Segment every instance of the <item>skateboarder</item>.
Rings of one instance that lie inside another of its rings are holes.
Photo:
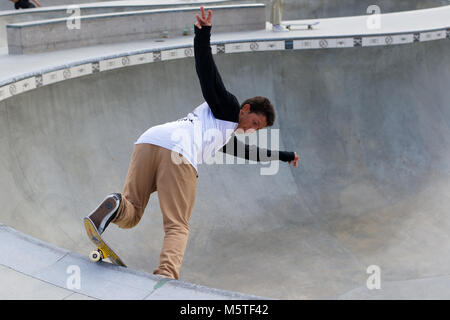
[[[200,15],[196,15],[194,47],[196,69],[203,95],[206,101],[182,119],[153,127],[144,132],[135,144],[128,171],[123,192],[109,195],[89,217],[94,222],[101,235],[111,221],[122,228],[130,228],[138,224],[143,214],[151,193],[157,191],[162,213],[165,234],[160,257],[160,264],[152,273],[171,278],[178,279],[188,237],[189,223],[196,195],[197,175],[197,166],[200,161],[210,158],[210,154],[220,150],[237,156],[237,147],[231,148],[224,147],[227,141],[236,141],[236,137],[231,140],[233,132],[252,132],[273,124],[275,117],[274,109],[269,100],[263,97],[250,98],[240,105],[235,96],[226,90],[214,62],[210,45],[210,38],[212,13],[209,9],[207,17],[202,6]],[[299,159],[295,152],[257,150],[257,161],[267,154],[270,159],[288,162],[297,168]],[[212,127],[224,137],[222,142],[218,139],[202,139],[204,132]],[[174,132],[183,132],[182,139],[174,139]],[[249,146],[245,146],[245,158],[250,159]]]
[[[289,30],[281,24],[282,20],[283,8],[283,0],[271,0],[271,9],[270,22],[272,25],[272,30],[275,32],[288,32]]]

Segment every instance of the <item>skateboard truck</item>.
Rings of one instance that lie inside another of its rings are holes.
[[[89,258],[92,262],[97,262],[101,261],[107,257],[104,253],[99,247],[98,250],[95,250],[90,253]]]

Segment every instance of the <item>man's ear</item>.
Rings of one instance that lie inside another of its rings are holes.
[[[246,104],[240,109],[245,111],[248,112],[250,111],[250,104]]]

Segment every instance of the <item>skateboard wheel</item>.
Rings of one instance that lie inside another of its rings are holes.
[[[102,260],[102,257],[100,252],[98,251],[92,251],[89,256],[90,260],[94,262],[98,262],[98,261]]]

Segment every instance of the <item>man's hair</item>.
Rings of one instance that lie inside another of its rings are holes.
[[[272,126],[275,120],[275,113],[274,108],[269,99],[266,98],[261,96],[255,96],[257,97],[250,98],[246,100],[241,104],[241,109],[244,105],[249,104],[250,106],[250,112],[256,113],[265,116],[267,124],[267,126]]]

